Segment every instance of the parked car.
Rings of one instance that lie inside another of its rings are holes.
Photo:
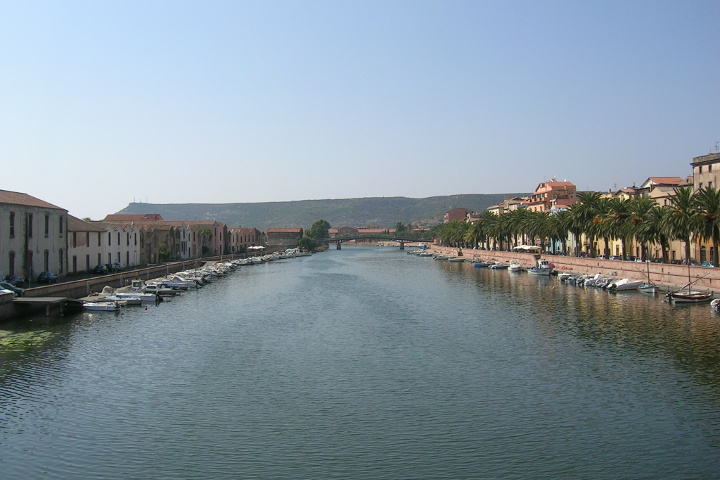
[[[703,261],[701,264],[702,267],[714,267],[713,263],[708,261]]]
[[[41,272],[38,277],[37,279],[38,283],[57,283],[58,281],[58,276],[51,272]]]
[[[107,274],[109,271],[106,265],[104,265],[100,264],[102,265],[97,265],[93,270],[94,273],[101,274]]]
[[[16,286],[8,282],[4,281],[0,281],[0,289],[11,290],[15,294],[13,295],[20,297],[24,295],[24,289]]]
[[[25,282],[24,278],[16,275],[12,275],[14,276],[6,277],[5,281],[13,285],[22,288],[26,287],[25,286]]]
[[[118,262],[111,264],[111,270],[116,272],[124,269],[124,264],[119,262]]]

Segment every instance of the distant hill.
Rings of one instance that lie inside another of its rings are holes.
[[[361,227],[369,225],[377,225],[387,228],[393,228],[398,222],[429,227],[442,222],[445,212],[453,208],[465,208],[482,213],[490,206],[512,197],[529,195],[525,193],[509,193],[507,194],[467,194],[421,198],[393,197],[381,197],[292,201],[286,202],[209,204],[169,204],[131,203],[117,214],[138,214],[157,213],[167,220],[201,220],[210,219],[220,221],[231,227],[254,227],[264,231],[268,228],[278,228],[297,227],[309,228],[313,221],[324,218],[334,227],[348,226]]]

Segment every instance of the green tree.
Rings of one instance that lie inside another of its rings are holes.
[[[329,230],[331,227],[330,223],[323,219],[321,219],[313,222],[307,236],[315,240],[325,239],[329,237]]]
[[[407,229],[401,222],[397,222],[395,229],[395,233],[402,233],[406,231]]]
[[[167,245],[163,243],[159,245],[158,257],[159,261],[164,262],[169,260],[170,258],[170,253]]]
[[[675,194],[668,197],[670,202],[669,209],[669,213],[666,219],[666,228],[669,237],[685,242],[685,260],[690,263],[690,246],[694,223],[696,218],[694,209],[695,201],[693,197],[692,187],[674,187]]]
[[[314,239],[307,236],[304,236],[298,241],[297,246],[300,249],[312,252],[318,247],[318,243]]]
[[[697,224],[697,230],[703,240],[712,240],[713,244],[713,251],[711,260],[714,266],[718,266],[718,246],[720,243],[720,191],[710,187],[705,187],[697,191],[694,196],[693,200],[697,216],[696,220]]]

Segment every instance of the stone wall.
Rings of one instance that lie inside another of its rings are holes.
[[[647,280],[649,271],[650,280],[654,283],[679,288],[688,285],[688,267],[683,265],[634,262],[550,255],[545,254],[541,257],[551,262],[558,271],[568,271],[581,274],[600,274],[640,280]],[[498,251],[467,249],[462,249],[463,257],[472,260],[486,260],[506,262],[516,261],[527,267],[533,266],[536,262],[536,258],[540,257],[532,254]],[[690,267],[690,280],[694,289],[701,290],[720,291],[720,268],[702,267]],[[458,252],[458,248],[442,247],[433,244],[430,248],[433,252],[456,256]]]

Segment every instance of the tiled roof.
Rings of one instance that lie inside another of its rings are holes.
[[[651,177],[648,179],[657,184],[672,185],[677,185],[682,184],[684,180],[680,177]]]
[[[267,232],[268,234],[273,233],[301,233],[302,229],[300,228],[268,228]]]
[[[32,196],[24,193],[0,190],[0,203],[12,204],[42,208],[63,210],[67,211],[68,210],[56,206]]]
[[[87,222],[75,217],[71,215],[68,215],[67,226],[67,230],[73,232],[105,232],[105,227],[98,222]]]

